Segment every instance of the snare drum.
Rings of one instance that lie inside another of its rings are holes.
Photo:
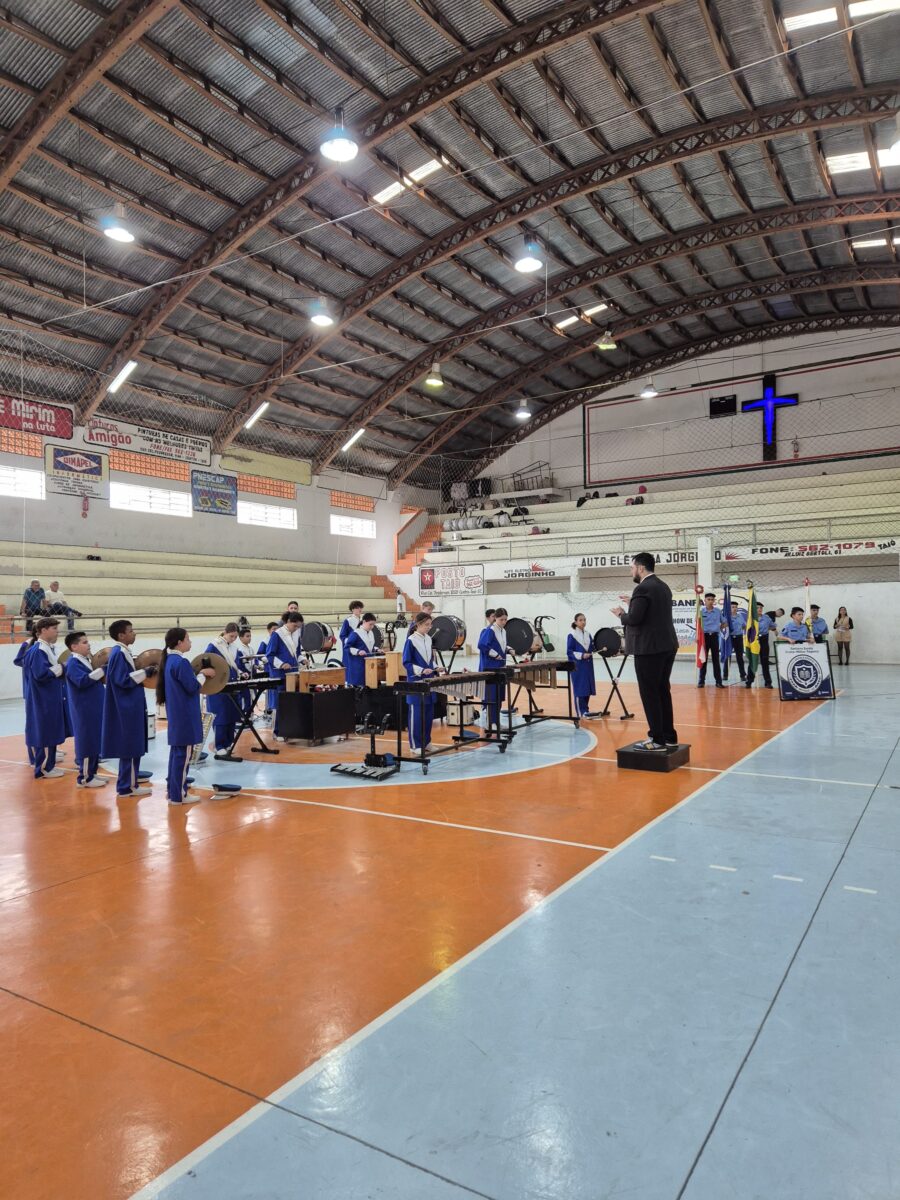
[[[435,650],[444,653],[461,649],[465,645],[466,629],[465,623],[459,618],[444,613],[433,618],[431,630],[432,645]]]

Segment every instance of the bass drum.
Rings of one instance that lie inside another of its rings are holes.
[[[465,645],[466,629],[465,623],[459,617],[444,614],[433,617],[431,631],[432,645],[435,650],[444,653],[461,649]]]
[[[540,640],[537,636],[532,625],[523,619],[514,617],[509,619],[505,625],[507,645],[517,657],[532,653],[536,639],[540,645]]]
[[[332,627],[322,622],[310,621],[304,623],[301,636],[301,649],[307,653],[317,653],[330,650],[334,647],[336,639]]]
[[[621,652],[622,644],[621,636],[617,630],[612,628],[601,628],[595,634],[593,640],[594,651],[605,657],[615,657]]]

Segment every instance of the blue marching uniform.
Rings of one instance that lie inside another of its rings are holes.
[[[352,633],[356,631],[360,623],[358,618],[349,616],[344,619],[338,635],[341,644],[342,652],[342,664],[346,669],[348,666],[349,655],[347,651],[347,641]]]
[[[193,748],[203,742],[203,728],[199,696],[202,684],[187,659],[177,651],[168,651],[165,663],[165,696],[169,749],[167,781],[167,794],[170,801],[183,802],[187,787],[185,782]]]
[[[128,795],[137,787],[140,759],[147,751],[147,707],[143,681],[147,673],[134,667],[134,661],[128,649],[119,644],[113,647],[106,668],[106,696],[101,725],[101,758],[119,758],[119,769],[116,787],[118,795]]]
[[[371,646],[365,641],[361,630],[355,630],[350,633],[344,646],[346,681],[349,686],[360,687],[365,686],[365,658],[375,656],[374,636]]]
[[[479,659],[478,672],[491,671],[504,671],[506,664],[506,644],[505,631],[500,631],[503,633],[502,642],[498,638],[495,626],[489,626],[482,630],[478,640]],[[488,729],[496,727],[498,732],[500,727],[500,706],[504,691],[503,684],[490,682],[485,684],[485,708],[487,712]]]
[[[25,656],[32,643],[29,638],[21,644],[17,653],[13,661],[14,665],[22,670],[22,694],[24,699],[27,699],[27,679],[24,669],[24,664]],[[27,748],[29,763],[33,765],[34,761],[34,755],[32,746],[28,745]]]
[[[238,712],[234,702],[229,694],[215,694],[207,696],[206,704],[207,712],[214,715],[214,744],[216,752],[229,750],[234,741]],[[229,667],[228,682],[235,682],[238,678],[238,672],[236,668],[237,656],[234,650],[234,645],[230,646],[217,639],[206,646],[205,654],[216,654],[224,658]]]
[[[277,690],[271,689],[266,692],[266,713],[271,712],[275,710],[277,703]],[[264,640],[260,642],[257,650],[257,654],[263,656],[267,656],[268,652],[269,640]]]
[[[301,655],[284,625],[272,631],[266,649],[270,676],[283,679],[286,672],[293,672],[299,669]],[[274,735],[279,736],[277,701],[279,691],[271,690],[267,693],[275,715]]]
[[[567,640],[566,653],[569,660],[576,664],[571,676],[571,684],[576,714],[582,716],[589,712],[590,697],[596,694],[593,658],[584,659],[583,655],[592,653],[593,645],[589,634],[585,631],[576,630],[569,633]]]
[[[430,693],[425,696],[407,696],[408,713],[407,724],[410,747],[415,751],[430,744],[435,704],[434,695]],[[413,681],[435,675],[436,664],[430,635],[412,634],[406,640],[402,654],[402,662],[406,672],[406,680]],[[424,743],[422,742],[423,726],[422,725],[424,709]]]
[[[65,741],[68,735],[63,689],[62,668],[58,665],[51,649],[38,640],[29,647],[24,659],[23,672],[26,689],[26,743],[32,750],[35,779],[55,768],[57,747]]]
[[[245,647],[239,643],[235,653],[238,675],[251,674],[253,665],[248,659],[250,655],[250,647]],[[252,698],[250,689],[239,691],[237,698],[237,702],[242,712],[246,713],[251,710]]]
[[[75,756],[78,772],[77,784],[87,783],[96,776],[100,758],[102,721],[105,698],[105,689],[102,681],[103,669],[94,670],[88,659],[73,653],[68,659],[64,668],[68,697],[68,706],[75,739]]]

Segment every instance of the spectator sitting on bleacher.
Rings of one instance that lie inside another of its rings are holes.
[[[49,592],[44,596],[43,607],[45,612],[52,615],[61,615],[66,617],[69,631],[74,630],[74,618],[83,615],[69,606],[65,595],[61,589],[58,581],[52,581],[49,586]]]
[[[31,632],[33,619],[42,614],[45,598],[45,593],[38,579],[32,579],[29,588],[24,591],[22,602],[20,606],[20,615],[26,617],[26,631]]]

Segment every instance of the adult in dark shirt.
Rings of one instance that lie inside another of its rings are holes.
[[[643,551],[632,558],[632,578],[635,585],[627,612],[621,607],[612,608],[612,612],[621,619],[626,635],[626,652],[633,655],[641,699],[648,722],[648,741],[636,744],[638,748],[650,751],[662,751],[679,743],[674,724],[670,679],[678,644],[672,613],[672,593],[667,584],[655,575],[655,557]]]
[[[46,594],[39,581],[35,578],[24,592],[19,615],[26,617],[26,631],[31,632],[33,621],[35,617],[41,616]]]

